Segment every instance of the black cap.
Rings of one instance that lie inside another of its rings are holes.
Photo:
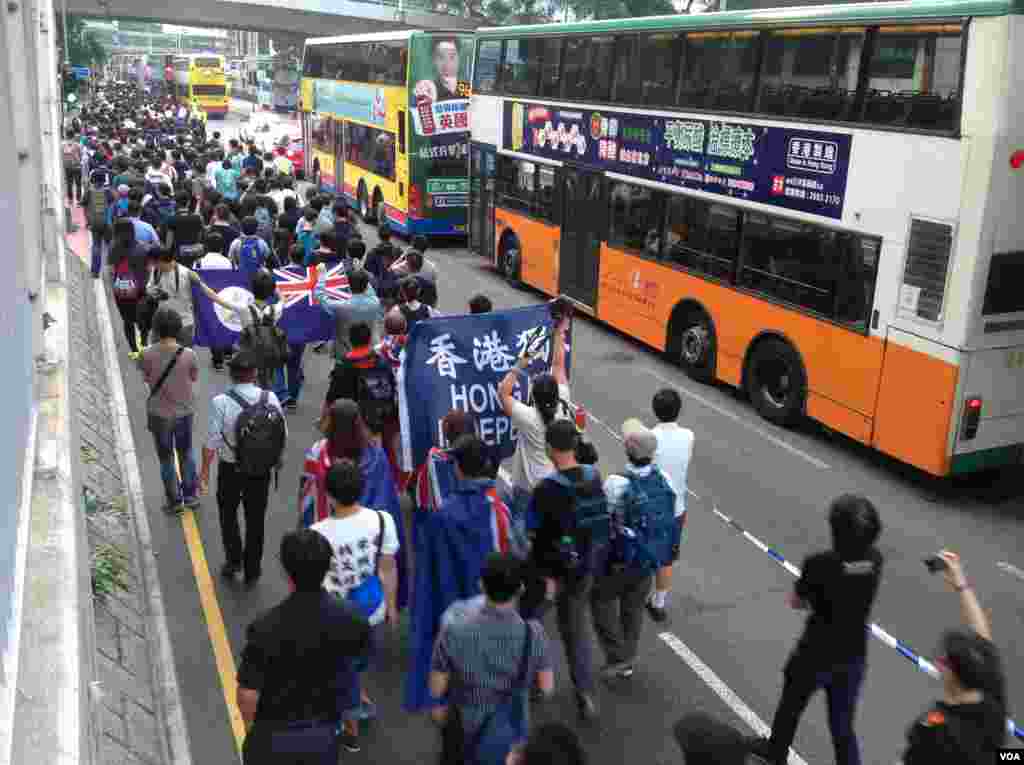
[[[245,371],[258,369],[259,365],[255,355],[251,351],[245,350],[240,350],[234,354],[228,363],[230,369],[237,371]]]

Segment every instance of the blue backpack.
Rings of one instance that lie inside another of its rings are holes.
[[[654,467],[645,477],[629,474],[624,476],[629,482],[622,496],[622,510],[613,521],[610,560],[611,566],[635,572],[653,573],[662,567],[671,563],[674,557],[675,511],[676,495],[661,471]]]
[[[572,523],[560,543],[558,552],[567,571],[583,576],[602,573],[607,556],[612,524],[606,498],[600,483],[600,476],[594,465],[579,465],[583,472],[582,482],[574,484],[559,470],[544,479],[553,481],[570,492],[572,499]],[[588,494],[581,493],[581,489],[597,483],[595,492]]]
[[[238,261],[238,270],[248,273],[254,273],[263,267],[263,254],[260,246],[263,240],[254,234],[253,236],[243,236],[242,242],[240,246]]]

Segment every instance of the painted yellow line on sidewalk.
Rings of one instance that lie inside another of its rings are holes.
[[[237,670],[202,541],[200,531],[193,511],[187,510],[181,514],[181,522],[208,631],[237,750],[240,756],[246,734],[245,725],[236,703],[237,689]],[[181,475],[179,459],[175,454],[175,464],[179,479]]]

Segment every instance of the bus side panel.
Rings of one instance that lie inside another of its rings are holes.
[[[950,464],[947,446],[956,397],[959,370],[957,352],[891,327],[885,346],[885,353],[872,445],[881,451],[936,476],[948,475]]]
[[[556,227],[498,207],[495,211],[495,238],[496,252],[500,252],[500,247],[503,235],[516,237],[519,243],[521,260],[520,281],[553,297],[559,294],[559,273],[558,262],[560,238],[560,229]]]
[[[1019,345],[1015,347],[964,352],[962,394],[956,412],[952,472],[965,472],[1019,462],[1024,434],[1024,347]],[[976,437],[966,440],[961,438],[960,428],[967,400],[979,397],[982,401],[980,421]]]
[[[714,323],[718,347],[718,378],[737,387],[742,383],[743,365],[752,342],[764,332],[774,332],[790,341],[802,358],[807,372],[809,396],[808,413],[831,428],[866,441],[876,399],[884,349],[879,340],[700,277],[604,246],[602,257],[598,311],[599,318],[663,351],[673,310],[684,299],[694,299],[706,308]]]

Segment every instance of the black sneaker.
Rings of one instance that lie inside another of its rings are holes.
[[[223,577],[229,579],[234,579],[241,569],[240,565],[227,562],[222,567],[220,572]]]
[[[226,369],[223,363],[215,363],[212,365],[212,369],[217,372],[222,372]]]
[[[298,402],[294,399],[289,399],[283,404],[283,408],[289,411],[293,411],[297,410]]]
[[[759,762],[769,765],[786,765],[787,757],[779,757],[776,752],[769,739],[764,737],[754,737],[746,740],[746,744],[748,749],[748,753],[755,756]]]
[[[652,601],[648,600],[645,605],[650,618],[655,622],[660,624],[668,621],[668,615],[666,609],[655,606]]]
[[[617,679],[627,679],[633,676],[635,669],[632,662],[616,662],[605,665],[601,670],[601,676],[608,680]]]
[[[313,352],[318,354],[322,354],[326,352],[327,348],[327,342],[320,342],[313,346]]]
[[[360,753],[361,748],[358,737],[344,729],[343,729],[339,738],[341,746],[349,753]]]

